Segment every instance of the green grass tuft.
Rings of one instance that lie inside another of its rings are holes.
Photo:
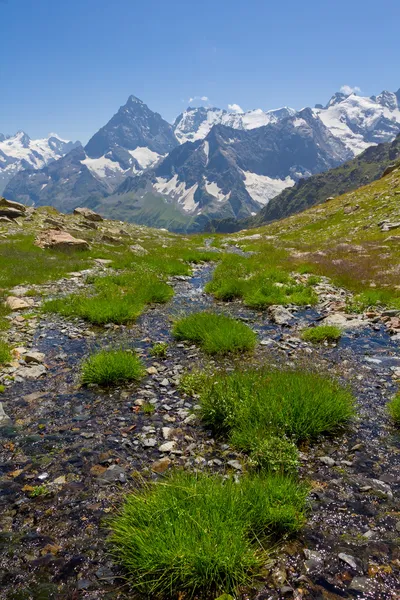
[[[67,317],[79,317],[97,325],[112,323],[120,324],[132,322],[142,313],[146,305],[152,303],[165,303],[173,296],[173,289],[155,275],[139,272],[134,272],[108,277],[97,277],[93,281],[97,294],[93,296],[86,294],[77,294],[45,302],[42,309],[46,312],[56,312]]]
[[[12,357],[10,348],[8,344],[4,341],[0,339],[0,365],[1,365],[10,361]]]
[[[253,350],[256,344],[256,334],[246,325],[230,317],[209,312],[203,312],[190,315],[176,322],[173,328],[173,334],[176,339],[181,340],[189,340],[198,343],[204,351],[210,354],[226,354],[230,352],[240,352]]]
[[[88,358],[82,365],[81,378],[82,384],[96,384],[102,386],[109,386],[120,383],[131,381],[137,381],[144,376],[144,368],[139,358],[133,352],[122,350],[102,350]]]
[[[341,329],[335,326],[325,325],[320,325],[322,326],[311,327],[307,329],[303,330],[302,335],[303,340],[308,341],[315,343],[327,341],[335,341],[339,340],[342,334]]]
[[[303,524],[306,499],[308,491],[305,486],[285,476],[256,476],[243,478],[237,483],[217,476],[176,472],[161,482],[152,484],[128,496],[120,512],[111,522],[112,534],[111,540],[116,557],[126,570],[133,588],[151,598],[175,596],[179,591],[190,599],[196,594],[236,593],[238,586],[249,583],[252,576],[257,575],[268,559],[268,547],[271,541],[299,530]]]
[[[166,358],[167,356],[168,344],[165,342],[160,342],[155,344],[154,344],[150,352],[151,356],[159,358]]]
[[[205,378],[201,373],[196,387],[195,379],[191,380],[191,389],[200,394],[200,410],[203,421],[217,432],[238,436],[244,439],[262,439],[270,435],[287,436],[297,441],[315,439],[321,434],[333,434],[354,415],[353,398],[351,392],[328,377],[312,373],[296,371],[270,371],[247,370],[223,374],[219,373]]]
[[[388,410],[390,415],[396,424],[400,426],[400,394],[397,394],[388,404]]]

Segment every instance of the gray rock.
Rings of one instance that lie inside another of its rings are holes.
[[[358,566],[353,556],[343,553],[339,553],[338,556],[340,560],[341,560],[351,567],[352,569],[357,570],[358,570]]]
[[[101,475],[101,479],[109,483],[119,482],[122,483],[126,483],[126,474],[123,468],[118,465],[114,464],[109,466],[105,472]]]
[[[356,592],[363,593],[367,593],[369,594],[374,592],[374,582],[369,579],[365,577],[354,577],[348,589]]]
[[[4,411],[2,403],[0,401],[0,427],[4,427],[9,426],[13,423],[12,422],[9,416]]]
[[[295,318],[291,312],[284,307],[279,305],[273,305],[269,307],[268,312],[270,319],[275,323],[279,325],[285,325],[287,326],[291,324]]]
[[[25,354],[24,357],[25,362],[28,364],[34,363],[37,364],[43,363],[45,356],[43,353],[39,352],[32,351]]]
[[[335,465],[335,460],[330,457],[326,456],[324,456],[319,458],[320,462],[321,462],[326,465],[331,467]]]
[[[160,446],[159,449],[160,452],[170,452],[175,449],[176,443],[175,441],[174,441],[168,441]]]
[[[42,376],[46,374],[46,368],[42,365],[34,365],[36,366],[28,367],[23,367],[19,369],[18,370],[16,374],[22,378],[27,379],[37,379]]]
[[[391,487],[386,483],[380,480],[376,479],[371,479],[370,482],[373,490],[376,491],[380,492],[386,495],[390,500],[393,499],[393,493]]]

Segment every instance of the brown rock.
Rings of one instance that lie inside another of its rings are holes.
[[[74,249],[75,250],[85,250],[89,249],[89,245],[87,241],[81,239],[75,238],[67,232],[52,229],[39,234],[35,241],[36,245],[44,249],[48,248],[64,250]]]
[[[26,206],[20,203],[13,201],[6,200],[4,197],[0,197],[0,208],[11,208],[19,211],[24,213],[27,209]]]
[[[153,472],[162,473],[166,471],[170,465],[172,461],[168,458],[166,457],[154,462],[153,461],[152,468],[151,466]]]
[[[90,472],[92,475],[96,476],[100,476],[104,474],[107,469],[108,468],[101,465],[95,465],[91,467]]]
[[[78,207],[72,212],[76,215],[77,215],[81,216],[90,221],[103,221],[103,217],[97,213],[88,208],[82,207]]]
[[[33,305],[33,300],[27,300],[14,296],[9,296],[6,300],[6,304],[12,311],[16,311],[23,310],[29,308]]]

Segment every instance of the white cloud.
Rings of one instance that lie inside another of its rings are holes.
[[[242,113],[244,112],[240,105],[233,103],[235,104],[228,104],[228,109],[234,112],[238,113]]]
[[[361,91],[360,87],[356,86],[353,87],[348,85],[343,85],[340,89],[341,92],[346,95],[350,95],[354,93],[360,93]]]
[[[195,96],[190,98],[189,99],[189,103],[190,103],[196,100],[200,100],[204,102],[208,102],[209,100],[210,99],[206,96]]]

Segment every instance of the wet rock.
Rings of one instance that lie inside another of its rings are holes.
[[[74,208],[73,214],[81,216],[89,221],[95,222],[99,222],[104,220],[102,216],[88,208],[83,207],[79,207],[75,209]]]
[[[330,325],[338,327],[342,329],[357,329],[365,327],[368,325],[368,321],[364,321],[361,317],[354,317],[354,315],[348,315],[341,313],[332,313],[325,318],[321,322],[322,325]]]
[[[279,305],[273,305],[268,308],[268,314],[271,320],[275,323],[279,325],[284,325],[289,326],[295,319],[292,313],[284,307]]]
[[[117,483],[115,482],[123,483],[127,482],[125,470],[119,465],[114,464],[109,466],[106,470],[100,477],[101,481],[105,481],[108,483]]]
[[[47,248],[63,250],[85,250],[89,249],[89,243],[85,240],[79,239],[64,231],[54,230],[49,230],[39,234],[34,243],[41,248],[45,249]]]
[[[354,557],[350,555],[343,553],[338,553],[338,558],[349,566],[354,570],[358,570],[358,566]]]
[[[354,577],[348,589],[355,592],[359,594],[366,594],[368,595],[374,593],[374,582],[365,577]]]
[[[0,428],[4,427],[9,426],[13,423],[12,422],[9,416],[5,413],[2,403],[0,401]]]
[[[23,367],[19,369],[16,373],[18,376],[24,379],[37,379],[46,374],[46,368],[42,365],[39,364],[34,366],[28,367]]]
[[[27,364],[32,364],[30,363],[38,364],[43,363],[45,357],[44,353],[32,351],[34,352],[29,352],[24,355],[24,359]]]

